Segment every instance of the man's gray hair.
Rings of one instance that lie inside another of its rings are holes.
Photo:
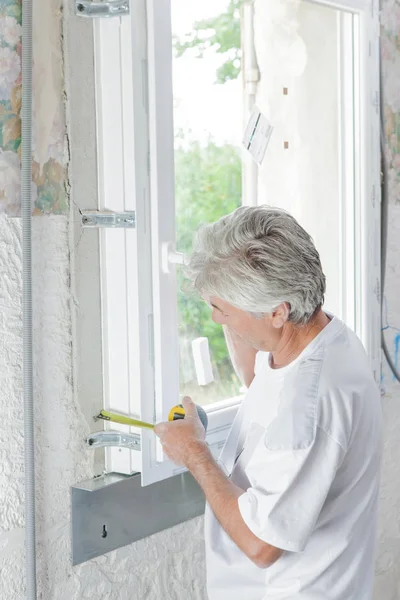
[[[286,302],[290,305],[289,321],[300,325],[307,323],[324,301],[325,285],[325,276],[322,269],[319,255],[310,236],[289,213],[280,209],[263,205],[255,207],[242,207],[212,224],[206,225],[199,230],[189,264],[189,274],[197,292],[204,296],[220,298],[238,308],[254,314],[272,313],[281,303]]]

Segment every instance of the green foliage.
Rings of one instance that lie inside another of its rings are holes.
[[[176,192],[176,224],[177,228],[176,243],[178,249],[186,253],[191,251],[194,234],[202,224],[213,222],[225,214],[230,213],[241,205],[241,159],[238,149],[228,144],[219,146],[211,140],[205,148],[197,141],[193,141],[188,144],[177,148],[175,152]],[[197,294],[189,288],[182,272],[178,269],[178,306],[180,322],[180,338],[190,340],[203,336],[208,338],[211,354],[221,379],[229,378],[232,384],[234,379],[224,338],[222,328],[211,320],[211,310]]]
[[[190,253],[194,235],[201,225],[216,221],[222,216],[231,212],[241,205],[241,157],[237,148],[228,144],[219,146],[211,138],[206,146],[195,140],[188,141],[186,135],[181,135],[176,138],[175,161],[176,185],[176,245],[181,252]],[[182,271],[178,268],[178,304],[180,339],[181,392],[194,396],[197,401],[203,404],[239,394],[240,383],[234,374],[221,327],[212,321],[210,309],[198,295],[190,289]],[[221,55],[222,63],[216,71],[216,83],[223,84],[238,77],[241,69],[240,6],[243,0],[227,0],[226,11],[216,16],[194,23],[192,31],[181,38],[174,38],[175,57],[179,58],[187,52],[193,52],[198,59],[205,58],[210,51]],[[202,388],[197,387],[191,359],[191,341],[198,337],[208,337],[216,382]]]
[[[222,84],[230,80],[236,79],[240,75],[241,61],[240,18],[240,6],[244,0],[229,0],[226,11],[214,17],[202,20],[194,23],[192,32],[188,33],[181,40],[174,38],[174,45],[176,57],[179,57],[189,50],[195,50],[197,58],[203,58],[206,51],[212,49],[219,54],[226,55],[226,59],[222,65],[217,69],[216,76],[216,82]]]

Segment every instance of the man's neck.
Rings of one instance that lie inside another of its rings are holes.
[[[303,326],[297,326],[289,322],[284,326],[282,336],[276,349],[270,354],[272,355],[271,366],[276,369],[281,368],[289,364],[298,357],[301,353],[316,336],[329,324],[330,320],[328,316],[321,309],[312,319],[310,322]]]

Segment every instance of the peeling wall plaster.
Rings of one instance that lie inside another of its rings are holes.
[[[62,32],[62,0],[36,0],[34,7],[33,106],[33,180],[32,193],[34,214],[56,213],[65,214],[68,208],[66,186],[66,168],[68,156],[66,142],[63,87]],[[20,173],[21,127],[20,117],[22,88],[21,81],[21,27],[22,9],[20,0],[0,0],[0,212],[11,216],[20,216]]]

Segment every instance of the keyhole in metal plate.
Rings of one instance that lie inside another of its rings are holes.
[[[108,534],[106,525],[104,523],[102,533],[102,538],[106,538]]]

